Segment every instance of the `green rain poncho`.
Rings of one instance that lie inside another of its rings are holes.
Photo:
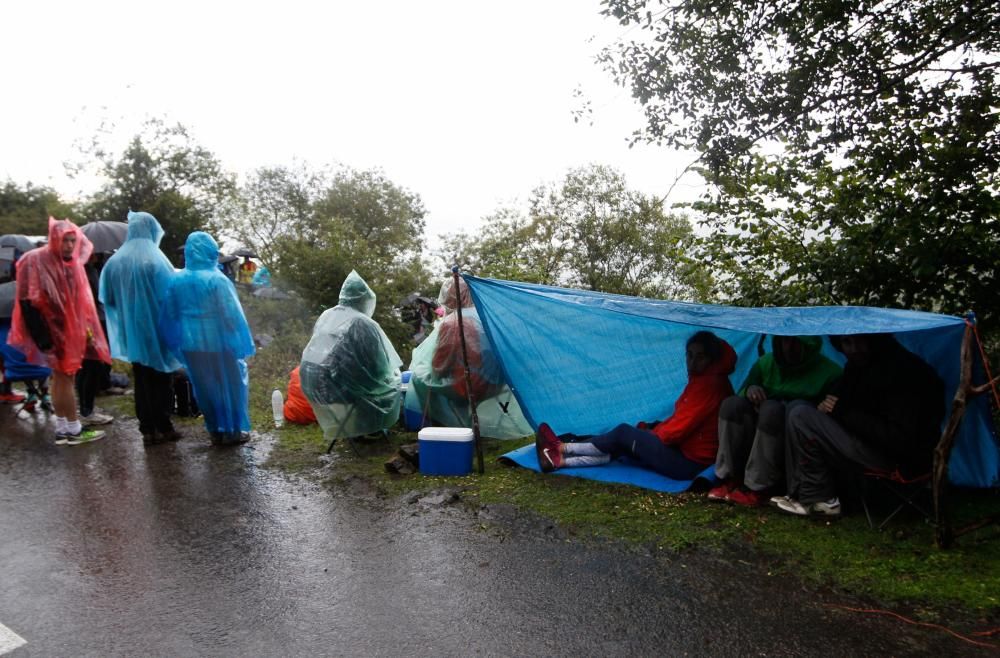
[[[414,349],[411,364],[412,378],[406,397],[406,408],[419,414],[426,414],[432,424],[449,427],[471,427],[460,335],[456,310],[460,304],[470,370],[470,382],[482,436],[501,439],[519,438],[533,434],[511,390],[505,383],[491,345],[485,334],[465,282],[461,281],[456,295],[452,279],[442,285],[439,301],[449,313],[434,329],[428,338]]]
[[[786,401],[803,400],[814,402],[821,401],[842,372],[840,367],[821,353],[823,339],[819,336],[799,336],[798,341],[803,345],[803,356],[802,361],[794,365],[780,363],[779,357],[773,352],[763,355],[752,367],[737,394],[745,396],[747,388],[753,385],[761,386],[769,398]]]
[[[352,271],[344,281],[337,306],[324,312],[316,322],[311,339],[303,352],[300,371],[302,390],[314,410],[327,439],[351,438],[390,428],[398,421],[400,413],[400,372],[401,360],[382,329],[371,317],[375,309],[376,295],[356,272]]]

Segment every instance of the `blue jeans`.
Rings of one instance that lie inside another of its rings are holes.
[[[601,451],[615,458],[627,455],[637,460],[645,467],[669,478],[677,480],[691,480],[704,470],[709,465],[699,463],[689,459],[676,447],[666,445],[652,432],[626,424],[621,424],[609,432],[587,440]]]

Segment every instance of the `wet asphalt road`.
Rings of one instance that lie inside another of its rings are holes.
[[[331,490],[260,467],[268,445],[264,436],[241,448],[212,448],[203,432],[186,429],[182,442],[144,449],[132,420],[117,420],[107,439],[88,446],[55,447],[44,419],[22,421],[0,407],[0,622],[28,641],[9,656],[239,656],[344,655],[349,656],[602,655],[877,655],[976,654],[976,650],[936,632],[831,609],[795,584],[695,555],[664,559],[610,545],[585,545],[568,539],[542,521],[521,519],[505,508],[474,511],[436,495],[409,496],[397,501],[375,501],[362,487]]]

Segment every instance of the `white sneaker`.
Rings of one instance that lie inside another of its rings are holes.
[[[839,516],[841,513],[841,507],[839,498],[835,497],[827,501],[822,501],[812,504],[809,512],[829,516]]]
[[[810,513],[810,508],[805,507],[803,504],[789,496],[778,496],[770,498],[770,504],[785,512],[801,516],[808,516]]]
[[[88,427],[103,425],[111,423],[114,420],[112,416],[100,413],[95,410],[88,416],[80,416],[80,421],[83,426]]]

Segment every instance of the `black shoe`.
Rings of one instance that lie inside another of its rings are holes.
[[[142,437],[144,445],[149,446],[153,445],[157,445],[165,442],[166,440],[164,436],[155,431],[154,432],[142,433]]]
[[[174,429],[171,429],[165,432],[157,432],[162,437],[163,441],[170,442],[174,442],[178,441],[183,438],[181,434]]]

